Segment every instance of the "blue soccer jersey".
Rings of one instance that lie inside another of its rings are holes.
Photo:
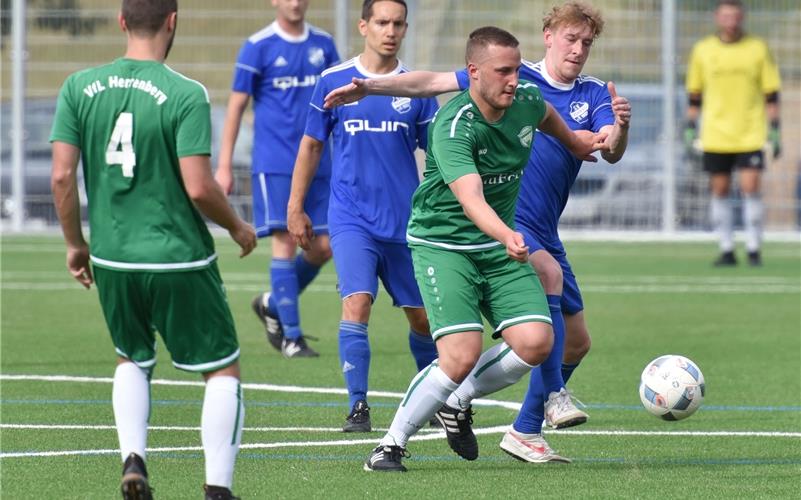
[[[394,71],[385,75],[372,74],[361,65],[358,56],[342,64],[324,71],[314,91],[307,118],[305,134],[320,141],[326,141],[330,135],[333,139],[333,160],[328,219],[330,235],[354,225],[361,227],[378,240],[394,242],[405,242],[405,233],[411,208],[411,196],[420,182],[414,152],[417,147],[425,150],[427,143],[427,128],[438,108],[435,98],[415,98],[380,96],[368,96],[357,102],[327,110],[323,109],[323,99],[329,91],[351,82],[352,77],[379,78],[408,71],[399,63]]]
[[[293,170],[300,141],[303,135],[308,103],[322,71],[340,61],[332,38],[329,34],[307,23],[301,36],[292,36],[281,29],[276,21],[249,37],[240,50],[235,67],[232,90],[253,96],[254,122],[254,137],[252,155],[252,169],[254,173],[291,175]],[[318,177],[330,176],[330,152],[326,150],[323,154],[318,171]]]
[[[570,190],[577,176],[582,163],[556,139],[538,130],[535,136],[530,157],[521,182],[521,188],[516,210],[516,220],[532,229],[545,241],[558,241],[557,223],[567,202]],[[544,60],[536,63],[523,60],[519,75],[523,79],[534,82],[538,87],[544,98],[558,113],[572,130],[589,130],[597,133],[602,126],[614,124],[615,118],[611,106],[611,97],[604,82],[593,77],[581,75],[571,84],[565,84],[555,81],[546,73]],[[456,72],[460,88],[465,89],[470,85],[466,70]]]

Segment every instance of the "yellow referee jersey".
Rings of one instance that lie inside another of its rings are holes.
[[[702,110],[700,136],[703,151],[715,153],[737,153],[760,150],[766,141],[767,130],[765,104],[765,95],[780,90],[780,78],[778,69],[765,42],[760,38],[746,35],[735,43],[724,43],[714,34],[699,41],[694,45],[690,58],[686,84],[687,93],[702,93]]]

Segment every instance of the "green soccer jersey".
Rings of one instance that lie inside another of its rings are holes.
[[[94,265],[118,270],[170,271],[196,269],[208,266],[215,258],[214,244],[205,223],[189,198],[184,187],[179,164],[179,157],[210,154],[211,132],[209,98],[203,85],[176,72],[162,63],[121,58],[109,64],[71,74],[61,88],[50,140],[68,143],[80,148],[89,213],[91,259]]]
[[[490,123],[484,118],[466,89],[441,108],[430,126],[424,178],[413,197],[411,214],[407,235],[409,243],[422,244],[459,251],[481,250],[501,245],[479,229],[465,214],[462,207],[449,187],[450,183],[467,174],[477,173],[481,176],[485,200],[509,227],[514,227],[514,213],[522,175],[530,154],[535,130],[545,115],[546,106],[538,88],[532,83],[521,80],[512,105],[496,123]]]

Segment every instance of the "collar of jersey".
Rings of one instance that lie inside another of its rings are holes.
[[[309,35],[309,28],[307,23],[304,23],[303,34],[295,36],[288,33],[282,29],[277,21],[274,21],[272,24],[273,30],[274,28],[276,34],[285,41],[292,43],[299,43],[303,42],[307,40]]]
[[[378,79],[393,76],[401,73],[403,66],[401,59],[397,59],[397,65],[391,72],[383,74],[378,74],[367,71],[365,67],[361,64],[360,60],[360,56],[356,56],[353,60],[354,60],[355,69],[368,78]]]
[[[575,84],[575,80],[569,84],[562,83],[557,81],[551,77],[547,70],[547,67],[544,59],[540,61],[539,66],[540,67],[539,72],[549,85],[554,88],[561,90],[572,90]]]

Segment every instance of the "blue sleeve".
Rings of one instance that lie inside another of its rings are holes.
[[[457,79],[460,91],[469,88],[470,83],[466,67],[465,69],[455,72]]]
[[[417,123],[417,143],[419,148],[423,150],[427,150],[428,144],[428,128],[434,116],[439,108],[437,100],[434,98],[426,98],[422,100],[422,104]]]
[[[315,86],[314,91],[309,106],[304,134],[323,142],[327,140],[333,127],[334,119],[334,114],[333,110],[323,108],[324,97],[328,94],[328,82],[326,78],[320,78]]]
[[[233,91],[246,93],[252,96],[258,82],[262,76],[259,60],[259,52],[255,45],[248,41],[246,41],[241,48],[235,65],[232,89]]]
[[[615,120],[614,114],[611,107],[611,97],[606,86],[600,87],[594,94],[590,119],[590,128],[593,132],[597,132],[604,126],[614,124]]]

